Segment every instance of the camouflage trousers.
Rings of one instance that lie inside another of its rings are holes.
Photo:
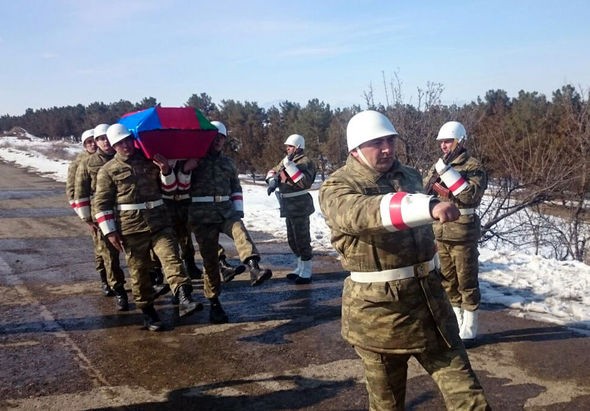
[[[478,278],[479,268],[478,262],[479,252],[476,242],[464,243],[457,243],[437,241],[438,252],[441,264],[442,284],[448,296],[452,306],[459,307],[465,310],[474,311],[479,308],[481,297]]]
[[[293,253],[304,261],[312,260],[312,252],[310,230],[310,223],[309,216],[304,216],[300,217],[286,217],[287,237],[289,246]]]
[[[115,288],[117,286],[123,286],[125,283],[125,276],[123,271],[120,266],[120,260],[119,253],[105,237],[103,237],[99,230],[94,230],[92,234],[94,246],[96,266],[101,278],[101,281],[108,284],[111,288]]]
[[[192,292],[191,281],[187,275],[179,255],[177,242],[172,228],[168,227],[156,232],[145,232],[123,235],[123,241],[126,259],[130,275],[132,291],[136,305],[140,309],[154,303],[154,291],[150,274],[152,263],[150,257],[150,249],[154,252],[161,264],[164,275],[172,291],[176,295],[181,285],[189,285]]]
[[[180,256],[183,260],[191,258],[194,258],[195,251],[192,239],[192,234],[188,226],[188,208],[190,203],[186,203],[175,201],[166,201],[166,206],[171,218],[172,224],[180,249]]]
[[[224,252],[222,247],[219,244],[219,234],[222,233],[233,239],[240,258],[241,262],[245,263],[249,258],[254,258],[259,259],[259,254],[255,245],[241,219],[237,220],[226,220],[221,223],[199,224],[192,227],[203,260],[204,274],[204,296],[209,299],[219,296],[221,291],[221,282],[219,256]]]
[[[434,380],[441,392],[448,410],[487,410],[491,409],[488,404],[482,388],[469,362],[464,346],[460,345],[450,349],[443,349],[436,351],[413,354],[382,354],[355,347],[355,350],[363,362],[370,407],[370,411],[378,411],[405,410],[405,401],[407,377],[408,359],[413,355]]]
[[[95,263],[95,268],[99,275],[102,283],[108,283],[107,274],[104,261],[102,256],[100,252],[100,235],[96,230],[92,230],[91,234],[93,245],[93,251]]]

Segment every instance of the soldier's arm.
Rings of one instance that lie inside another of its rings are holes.
[[[92,224],[91,210],[90,207],[91,185],[91,178],[88,166],[88,159],[85,161],[81,161],[77,168],[75,179],[75,196],[76,210],[81,219],[86,222]]]
[[[230,176],[230,186],[231,192],[230,196],[233,206],[234,210],[243,217],[244,208],[243,199],[243,191],[240,182],[238,174],[237,169],[232,161],[230,160],[231,171]]]
[[[103,235],[108,236],[108,235],[117,231],[115,220],[115,213],[117,190],[116,185],[104,166],[102,167],[97,174],[97,180],[96,189],[94,196],[95,217]]]
[[[478,168],[468,169],[460,173],[463,175],[467,185],[465,189],[454,197],[463,204],[478,204],[481,200],[487,187],[487,176],[482,167],[476,167]]]
[[[459,218],[459,211],[454,205],[448,204],[452,211],[447,208],[443,210],[435,207],[440,203],[433,196],[401,192],[397,192],[380,195],[367,195],[357,192],[351,187],[340,182],[327,180],[320,189],[319,197],[321,209],[332,228],[351,235],[368,235],[399,231],[432,223],[435,219],[443,217],[446,222]],[[435,208],[437,215],[433,215]]]
[[[66,183],[66,193],[67,199],[70,205],[74,210],[76,209],[75,204],[75,179],[76,171],[78,164],[78,159],[74,159],[69,165],[68,169],[68,173]]]

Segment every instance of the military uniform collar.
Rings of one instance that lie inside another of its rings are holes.
[[[348,156],[347,162],[347,166],[351,167],[352,170],[360,175],[364,178],[369,180],[375,183],[383,176],[387,174],[391,174],[395,173],[400,170],[401,166],[399,160],[395,159],[393,165],[388,171],[384,173],[380,173],[369,167],[351,155]]]

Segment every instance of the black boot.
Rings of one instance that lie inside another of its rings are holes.
[[[198,268],[193,258],[189,256],[189,258],[183,260],[186,269],[188,274],[191,279],[201,279],[203,274],[202,270]]]
[[[272,277],[272,271],[269,269],[261,269],[258,263],[258,260],[254,258],[251,258],[246,261],[249,267],[251,278],[251,286],[256,286],[261,284]]]
[[[116,303],[116,307],[118,311],[129,311],[129,306],[127,293],[123,285],[118,285],[114,288]]]
[[[218,297],[210,298],[210,322],[213,324],[220,324],[227,323],[229,320],[227,315],[223,309],[219,300]]]
[[[160,331],[162,328],[162,324],[160,319],[153,305],[151,304],[146,307],[142,308],[141,310],[143,314],[144,326],[147,330],[152,331]]]
[[[178,288],[177,295],[179,302],[179,317],[184,317],[189,315],[197,311],[201,311],[203,309],[203,305],[201,303],[193,301],[190,289],[190,285],[184,284]]]
[[[242,263],[236,267],[233,266],[227,262],[226,258],[223,256],[219,258],[220,269],[222,280],[226,283],[232,281],[236,275],[243,273],[247,269]]]

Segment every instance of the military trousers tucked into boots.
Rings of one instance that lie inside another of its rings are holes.
[[[442,349],[434,351],[412,354],[433,379],[443,395],[447,410],[486,410],[490,409],[481,386],[470,366],[467,354],[462,346],[458,346],[453,349]],[[390,354],[378,353],[355,347],[355,350],[363,362],[367,389],[369,395],[370,411],[378,411],[405,410],[405,402],[408,362],[411,354]]]
[[[252,257],[259,257],[258,251],[255,245],[241,219],[239,220],[226,220],[221,223],[199,224],[192,227],[196,238],[203,261],[203,265],[205,273],[204,280],[204,296],[209,299],[220,296],[221,288],[221,283],[219,259],[218,255],[219,245],[219,234],[223,233],[232,238],[239,255],[241,261],[244,262]]]
[[[98,272],[102,282],[108,284],[107,272],[103,258],[100,250],[101,246],[101,233],[97,230],[91,231],[91,235],[93,243],[93,249],[95,261],[95,268],[97,272]]]
[[[178,245],[172,229],[168,227],[156,232],[145,232],[123,235],[123,243],[125,250],[127,263],[131,279],[132,290],[137,307],[141,309],[153,303],[154,297],[154,292],[150,275],[152,264],[150,256],[150,249],[154,252],[160,261],[166,280],[175,296],[183,284],[189,285],[192,292],[192,286],[179,256]]]
[[[478,247],[476,242],[462,243],[458,243],[437,241],[438,252],[441,264],[442,284],[453,306],[466,310],[473,311],[478,309],[481,301],[481,296],[478,279],[479,267],[478,259],[479,255]]]

